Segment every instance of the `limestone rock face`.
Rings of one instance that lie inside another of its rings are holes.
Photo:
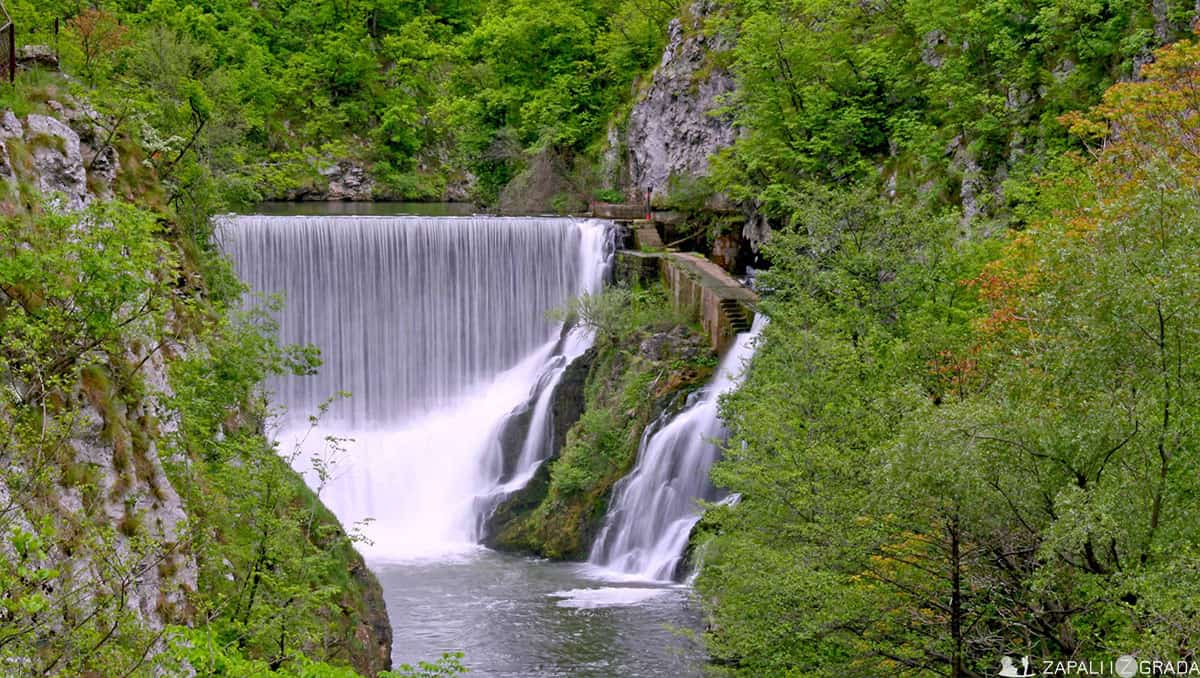
[[[9,191],[15,185],[16,177],[16,170],[13,164],[8,147],[9,139],[23,140],[23,127],[20,121],[11,110],[5,110],[0,115],[0,179],[8,184]]]
[[[442,198],[449,202],[471,202],[473,198],[477,177],[469,171],[463,170],[449,178],[446,184]]]
[[[101,560],[118,571],[135,573],[121,584],[123,603],[152,629],[186,621],[190,615],[188,596],[197,589],[198,567],[181,530],[187,519],[182,499],[166,475],[157,446],[158,437],[174,429],[174,420],[160,404],[171,395],[167,380],[167,367],[161,354],[149,356],[129,354],[130,362],[140,363],[147,393],[135,402],[118,396],[107,379],[79,382],[67,400],[79,408],[66,444],[73,479],[60,485],[46,505],[59,533],[68,537],[77,530],[81,539],[87,539],[88,525],[103,524],[117,526],[101,553],[77,547],[47,554],[48,564],[62,571],[65,579],[77,587],[108,590],[115,580],[102,574]],[[86,107],[47,103],[55,115],[31,114],[19,119],[11,110],[0,111],[0,178],[11,189],[23,181],[42,193],[61,210],[78,210],[109,190],[118,166],[117,152],[109,146],[97,158],[90,145],[99,138],[98,114]],[[89,158],[101,169],[89,182],[88,167]],[[159,546],[145,547],[148,540]]]
[[[31,114],[25,119],[24,142],[31,156],[32,170],[38,188],[45,194],[61,194],[67,208],[78,209],[88,203],[87,177],[81,152],[79,135],[66,124],[55,118],[43,115]]]
[[[98,399],[108,403],[93,402],[85,405],[77,433],[70,441],[77,465],[94,470],[95,485],[102,500],[92,506],[92,520],[128,527],[117,531],[111,546],[116,558],[138,575],[128,583],[126,604],[153,630],[186,620],[190,615],[187,597],[197,589],[198,565],[184,540],[183,527],[187,519],[184,503],[162,467],[155,437],[141,430],[151,422],[160,432],[173,426],[169,419],[160,420],[159,400],[171,396],[166,384],[166,364],[157,354],[148,359],[142,368],[150,387],[163,386],[132,406],[112,393],[80,394],[79,400]],[[64,487],[58,503],[63,515],[79,515],[86,510],[80,486]],[[88,580],[89,553],[71,561],[73,570],[83,582]],[[163,546],[149,551],[140,549],[140,539],[148,537]]]
[[[321,171],[322,176],[329,180],[328,189],[325,193],[324,199],[330,201],[368,201],[373,198],[374,188],[374,183],[363,166],[353,162],[342,160]]]
[[[53,101],[47,104],[56,112],[55,116],[31,114],[21,120],[9,109],[0,113],[0,180],[14,187],[19,178],[29,182],[45,195],[54,196],[60,209],[79,210],[95,198],[109,198],[120,165],[118,151],[104,140],[109,135],[98,125],[99,114],[87,107],[69,107]]]
[[[711,66],[712,55],[730,48],[721,37],[706,35],[699,26],[710,9],[707,0],[702,0],[691,6],[682,19],[674,19],[669,26],[667,47],[645,94],[631,110],[626,134],[631,186],[639,196],[649,190],[658,197],[667,193],[671,176],[695,177],[707,174],[709,156],[734,142],[736,133],[731,120],[725,116],[714,116],[713,112],[721,105],[721,98],[734,90],[734,80],[729,73]]]
[[[25,45],[18,50],[17,58],[18,65],[23,68],[41,67],[56,70],[59,68],[59,58],[51,47],[44,45]]]
[[[623,130],[615,119],[609,123],[605,137],[604,149],[600,158],[599,175],[605,186],[612,187],[626,186],[631,184],[628,167],[624,160],[628,152]]]
[[[0,117],[0,139],[5,139],[14,137],[19,138],[23,135],[23,127],[20,121],[11,110],[4,110]]]

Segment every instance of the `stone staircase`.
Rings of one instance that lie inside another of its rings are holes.
[[[616,274],[618,281],[631,285],[658,279],[665,283],[674,308],[689,315],[701,325],[715,351],[721,355],[730,346],[737,334],[750,330],[758,296],[727,273],[724,269],[699,254],[668,251],[651,246],[658,240],[639,230],[635,232],[638,250],[622,250],[617,253]]]
[[[749,331],[752,325],[752,320],[748,315],[745,308],[741,302],[730,298],[723,298],[719,304],[721,311],[725,316],[731,328],[738,334]]]

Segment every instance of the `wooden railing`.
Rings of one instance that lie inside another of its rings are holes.
[[[592,202],[590,210],[594,217],[619,220],[635,220],[648,218],[645,205],[633,203],[618,203]]]
[[[7,76],[9,83],[14,83],[17,66],[15,28],[11,16],[2,2],[0,2],[0,21],[2,25],[0,29],[0,59],[2,59],[0,72]]]

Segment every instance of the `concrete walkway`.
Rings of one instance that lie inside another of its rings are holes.
[[[728,274],[725,270],[698,254],[677,252],[653,252],[622,250],[617,253],[617,278],[626,282],[659,278],[666,284],[674,309],[688,314],[699,322],[710,340],[711,347],[721,355],[732,343],[738,333],[749,330],[758,299],[757,295]],[[649,243],[639,242],[644,247]]]

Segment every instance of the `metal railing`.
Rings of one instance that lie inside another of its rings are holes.
[[[0,62],[1,72],[6,76],[10,84],[14,82],[17,68],[16,49],[15,27],[6,7],[0,1],[0,12],[2,16],[0,20],[3,24],[0,28],[0,59],[4,60]]]

